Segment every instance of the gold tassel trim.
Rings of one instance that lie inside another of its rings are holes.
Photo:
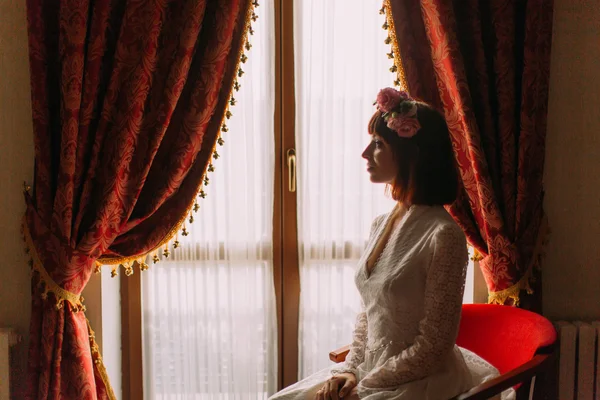
[[[30,259],[29,263],[32,268],[39,276],[40,282],[43,286],[43,290],[41,294],[42,299],[46,300],[49,292],[55,296],[56,303],[55,305],[57,309],[63,309],[65,301],[69,306],[71,311],[76,312],[85,311],[85,307],[83,304],[83,297],[74,293],[68,291],[62,288],[55,282],[53,280],[43,266],[30,234],[25,217],[23,217],[22,224],[22,232],[26,247],[29,251]]]
[[[65,301],[72,312],[85,312],[86,308],[83,304],[83,297],[63,289],[52,279],[43,266],[33,242],[24,216],[22,223],[22,231],[27,251],[31,257],[30,264],[33,270],[39,274],[40,282],[45,286],[41,295],[42,299],[46,300],[49,292],[55,296],[57,310],[63,309]],[[89,334],[90,347],[93,364],[99,375],[104,383],[109,400],[117,400],[112,387],[109,381],[108,375],[99,351],[99,348],[95,340],[95,334],[86,318]]]
[[[222,146],[224,142],[219,135],[210,152],[209,159],[202,175],[201,182],[197,190],[197,194],[192,201],[181,218],[157,245],[143,255],[115,258],[105,257],[100,257],[99,262],[104,265],[113,265],[124,266],[128,263],[138,262],[142,271],[149,267],[145,262],[146,258],[152,253],[156,253],[159,248],[166,246],[176,236],[179,230],[183,229],[182,236],[187,236],[188,233],[185,227],[185,223],[191,213],[194,209],[198,196],[205,199],[206,195],[203,190],[203,186],[208,185],[207,171],[210,165],[214,169],[210,160],[220,158],[216,150],[218,146]],[[240,66],[243,58],[247,61],[247,57],[243,51],[250,50],[251,46],[248,40],[248,35],[253,33],[251,22],[257,18],[255,8],[259,5],[257,1],[249,1],[249,5],[246,13],[245,20],[239,47],[236,53],[237,60],[234,71],[237,71],[237,76],[241,77],[244,73]],[[235,104],[235,100],[233,94],[237,87],[239,89],[239,82],[236,86],[237,79],[234,79],[228,93],[228,102],[229,106],[225,107],[221,116],[220,131],[223,132],[223,127],[226,127],[226,120],[232,117],[228,107]],[[158,256],[155,254],[153,260],[156,264]],[[178,241],[177,247],[181,246]]]
[[[546,244],[549,233],[549,229],[547,217],[548,216],[544,215],[541,222],[532,258],[524,275],[517,283],[504,290],[493,292],[489,292],[488,297],[488,303],[504,305],[507,300],[511,299],[514,305],[518,306],[520,302],[520,293],[523,289],[529,294],[533,293],[530,283],[533,281],[533,272],[534,268],[539,267],[543,254],[543,251]]]
[[[96,370],[98,374],[101,378],[105,386],[109,400],[117,400],[112,387],[110,383],[109,378],[100,353],[99,348],[95,340],[95,334],[91,327],[89,320],[86,318],[87,325],[89,333],[89,340],[93,366]]]
[[[506,301],[510,299],[512,300],[514,305],[518,306],[520,302],[520,293],[522,290],[526,290],[528,294],[534,293],[533,292],[530,285],[530,281],[532,278],[532,270],[530,267],[526,272],[524,276],[515,284],[508,288],[500,291],[494,292],[489,292],[488,297],[488,304],[497,304],[502,305],[506,304]]]
[[[404,69],[401,58],[400,53],[392,12],[391,0],[384,0],[383,9],[385,13],[386,17],[386,22],[387,28],[391,42],[392,49],[394,60],[395,67],[395,71],[397,74],[397,80],[395,81],[395,85],[406,91],[408,87]]]
[[[483,260],[484,256],[474,247],[473,248],[473,257],[470,259],[475,262],[479,262],[479,261]]]

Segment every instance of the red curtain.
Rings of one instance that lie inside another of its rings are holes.
[[[26,397],[30,399],[114,399],[91,329],[87,324],[80,295],[98,261],[123,263],[130,269],[129,260],[141,257],[162,244],[172,236],[193,206],[211,159],[219,155],[213,150],[222,130],[227,107],[235,102],[231,92],[243,54],[254,5],[250,0],[204,0],[147,2],[143,0],[111,1],[72,0],[63,1],[27,0],[35,156],[35,173],[32,194],[26,193],[27,209],[23,226],[34,269],[30,348]]]
[[[401,79],[412,95],[431,103],[444,112],[451,134],[463,183],[459,199],[449,210],[464,230],[470,242],[482,256],[481,265],[490,294],[489,302],[520,304],[529,308],[541,309],[540,279],[535,279],[536,296],[524,296],[522,291],[532,292],[531,279],[541,277],[536,273],[547,229],[543,207],[543,176],[552,22],[553,0],[386,0],[384,6],[397,47],[395,56]]]

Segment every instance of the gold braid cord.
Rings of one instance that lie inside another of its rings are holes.
[[[40,259],[30,234],[25,218],[23,218],[22,227],[23,236],[26,246],[26,250],[31,257],[29,263],[32,268],[39,276],[39,284],[44,287],[40,297],[44,300],[48,300],[48,293],[53,293],[56,302],[55,306],[57,310],[63,309],[65,302],[72,312],[80,312],[84,313],[86,309],[83,303],[83,297],[62,288],[52,279],[44,267]],[[89,324],[89,320],[86,319],[89,333],[90,349],[94,367],[104,383],[109,400],[117,400],[109,381],[107,373],[100,354],[98,346],[95,341],[95,335]]]
[[[386,44],[390,44],[392,48],[391,56],[394,58],[394,67],[390,68],[392,72],[396,72],[397,78],[394,83],[397,86],[403,90],[407,90],[407,83],[404,69],[401,58],[396,32],[392,11],[391,0],[384,0],[383,6],[380,12],[386,15],[386,22],[383,27],[383,28],[388,30],[388,37],[386,40]]]
[[[194,220],[193,213],[198,211],[199,207],[197,199],[207,197],[203,189],[209,182],[207,172],[214,172],[214,165],[209,161],[203,173],[200,185],[197,190],[197,194],[182,217],[157,245],[144,254],[129,257],[115,258],[100,258],[95,271],[100,272],[101,265],[112,265],[112,277],[116,276],[119,267],[123,268],[127,276],[133,275],[133,266],[138,265],[142,271],[148,269],[146,262],[148,256],[152,256],[153,263],[159,262],[159,250],[164,247],[162,254],[165,258],[170,256],[169,245],[171,241],[173,249],[179,248],[179,241],[177,236],[180,231],[182,236],[187,236],[186,219],[192,224]],[[254,9],[259,6],[258,0],[249,0],[249,5],[245,17],[243,30],[239,46],[236,50],[236,63],[234,71],[239,79],[245,73],[240,67],[240,63],[245,63],[248,59],[244,52],[249,51],[252,47],[248,39],[248,34],[253,35],[252,21],[256,21],[258,17]],[[220,133],[211,151],[209,160],[220,158],[216,148],[223,145],[222,133],[228,132],[226,121],[231,118],[232,114],[228,108],[237,104],[233,92],[239,90],[241,86],[236,78],[229,90],[228,105],[221,116]]]
[[[508,299],[512,299],[515,306],[518,306],[520,301],[520,293],[523,289],[529,294],[533,293],[530,283],[534,279],[532,271],[540,265],[543,255],[544,250],[550,230],[549,231],[547,216],[544,215],[541,222],[536,242],[531,260],[525,273],[521,279],[517,283],[506,289],[494,292],[489,292],[488,299],[488,303],[504,305]]]
[[[24,216],[22,223],[22,231],[27,251],[30,257],[29,263],[31,267],[39,276],[39,285],[43,286],[41,296],[45,301],[48,297],[48,293],[53,293],[56,302],[55,305],[58,310],[63,308],[66,303],[73,312],[85,311],[82,296],[76,294],[68,291],[60,287],[50,276],[44,267],[40,259],[30,233]]]
[[[99,348],[95,340],[95,334],[90,325],[89,320],[86,319],[89,335],[90,348],[92,357],[93,365],[94,368],[102,380],[105,386],[109,400],[117,400],[112,387],[110,383],[109,378],[100,353]]]

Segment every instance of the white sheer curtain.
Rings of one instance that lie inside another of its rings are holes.
[[[366,163],[361,158],[361,152],[370,139],[367,130],[368,121],[374,111],[373,102],[379,89],[393,85],[395,77],[389,70],[393,63],[386,55],[392,50],[384,42],[388,32],[382,28],[386,18],[379,14],[381,1],[349,0],[303,0],[294,2],[296,94],[296,133],[298,164],[298,197],[301,293],[299,374],[301,378],[329,365],[328,352],[350,342],[356,314],[359,308],[359,298],[353,280],[356,263],[366,243],[371,223],[376,216],[391,209],[394,202],[384,195],[384,186],[370,183],[366,170]]]
[[[228,123],[229,132],[224,135],[225,145],[218,149],[221,156],[215,163],[215,172],[210,174],[210,184],[205,189],[208,198],[200,201],[200,211],[194,215],[196,222],[187,225],[189,237],[178,236],[182,245],[143,274],[142,286],[144,330],[143,356],[145,399],[265,399],[277,389],[277,331],[272,259],[273,168],[274,163],[273,134],[274,92],[274,27],[273,0],[262,0],[254,36],[250,36],[253,47],[243,68],[247,72],[240,81],[242,89],[234,94],[239,103],[232,108],[233,116]]]

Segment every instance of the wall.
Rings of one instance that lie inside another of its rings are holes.
[[[30,311],[30,273],[24,254],[20,231],[20,222],[24,209],[22,189],[23,180],[31,181],[33,166],[33,149],[28,56],[25,8],[25,1],[0,0],[0,188],[0,245],[2,249],[0,260],[0,326],[15,327],[19,333],[25,335],[24,340],[17,348],[14,359],[19,366],[18,373],[23,373]]]
[[[596,0],[555,0],[554,27],[551,67],[550,92],[545,177],[546,196],[545,205],[552,231],[545,261],[543,283],[544,313],[551,318],[581,319],[600,319],[600,105],[600,3]]]

